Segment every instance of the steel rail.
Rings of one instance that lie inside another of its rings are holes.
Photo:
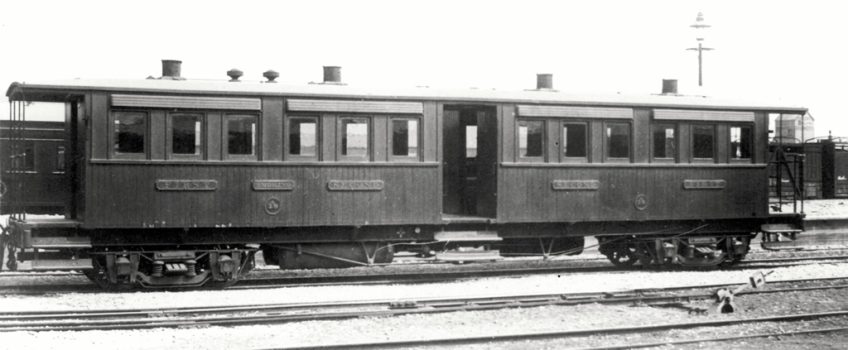
[[[691,269],[682,268],[658,269],[640,266],[618,267],[609,264],[582,266],[570,266],[562,264],[555,266],[515,268],[506,268],[436,271],[424,271],[376,274],[372,275],[355,274],[343,275],[313,276],[261,276],[285,274],[279,270],[264,270],[254,271],[252,275],[227,288],[232,290],[278,288],[289,286],[309,287],[320,286],[397,284],[416,284],[435,283],[490,277],[547,274],[590,273],[604,273],[628,271],[686,271]],[[68,283],[44,285],[14,285],[0,286],[0,295],[18,294],[37,295],[48,293],[76,292],[81,293],[99,293],[103,291],[87,281],[82,279],[79,283]],[[791,262],[807,261],[848,260],[847,256],[833,256],[765,259],[739,262],[735,265],[724,267],[718,270],[728,271],[797,266]],[[72,277],[72,275],[63,274],[51,277]],[[131,289],[132,293],[144,289]]]
[[[246,289],[275,288],[287,285],[304,286],[330,286],[355,284],[359,285],[393,283],[417,284],[441,282],[472,278],[539,274],[594,273],[600,273],[630,271],[682,271],[693,270],[689,268],[659,268],[638,266],[620,267],[609,264],[594,266],[548,266],[524,268],[492,269],[478,269],[474,270],[395,273],[368,275],[316,276],[278,276],[260,277],[256,276],[244,279],[227,289]],[[837,261],[848,260],[848,255],[806,258],[782,258],[741,261],[734,265],[724,267],[717,269],[725,271],[796,266],[792,262],[811,261],[823,261],[832,260]]]
[[[773,263],[784,262],[814,261],[829,260],[848,260],[848,255],[830,255],[826,256],[791,257],[781,258],[750,259],[737,262],[737,264]],[[0,278],[43,277],[60,277],[83,276],[83,273],[77,271],[55,272],[57,271],[33,272],[19,272],[1,271]],[[605,268],[610,268],[607,258],[596,258],[576,259],[572,258],[567,260],[554,260],[558,263],[578,264],[581,263],[602,263]],[[452,263],[447,262],[425,261],[419,262],[404,262],[391,265],[394,266],[407,266],[434,265],[447,265]],[[256,269],[250,274],[260,273],[268,271],[280,271],[277,269]],[[561,266],[559,267],[540,267],[539,270],[570,268],[567,266]],[[542,262],[546,259],[540,258],[533,260],[522,260],[522,262]],[[511,264],[518,263],[515,261],[493,263],[490,265],[505,264]],[[627,270],[633,268],[621,267],[615,267],[621,270]],[[589,269],[600,268],[598,267],[589,267]],[[822,250],[825,251],[832,251],[832,249]],[[587,267],[574,267],[578,269]],[[514,269],[507,269],[504,271],[510,271]],[[391,266],[389,265],[380,265],[383,266]],[[482,271],[473,271],[476,272],[484,272]]]
[[[814,334],[840,332],[848,331],[848,327],[831,327],[833,328],[810,329],[790,331],[786,331],[767,333],[760,333],[747,335],[720,337],[679,340],[674,340],[662,342],[629,344],[612,346],[606,346],[586,348],[582,348],[579,350],[616,350],[659,347],[674,345],[681,345],[716,342],[725,342],[729,341],[782,336],[792,336]]]
[[[29,277],[68,277],[83,276],[83,273],[76,271],[69,271],[67,272],[0,272],[0,277],[5,279]],[[740,261],[738,264],[768,263],[787,262],[808,261],[835,260],[848,260],[848,255],[844,256],[801,257],[760,259]],[[594,258],[590,259],[560,260],[563,262],[567,261],[571,263],[592,263],[596,262],[605,263],[609,261],[605,258]],[[405,263],[399,264],[396,266],[406,266],[436,264],[448,264],[446,263],[427,262],[429,263]],[[570,268],[564,265],[563,267],[540,267],[538,270]],[[252,274],[257,272],[262,273],[262,271],[279,271],[276,269],[265,269],[251,272]],[[627,268],[617,267],[621,270],[630,270]],[[321,278],[319,277],[302,277],[306,279],[311,278]],[[574,267],[577,269],[584,269],[587,267]],[[516,269],[507,269],[503,271],[511,271]],[[468,271],[471,272],[485,272],[483,271]],[[597,267],[590,267],[587,269],[593,269]],[[527,268],[528,271],[534,268]],[[398,274],[403,276],[406,274]],[[519,271],[524,269],[518,269]]]
[[[280,347],[276,349],[352,349],[397,348],[420,346],[436,346],[485,343],[490,342],[502,342],[526,340],[587,336],[603,334],[626,334],[710,327],[730,326],[755,323],[778,322],[788,322],[819,319],[831,317],[848,317],[848,311],[841,310],[829,312],[798,314],[738,319],[649,325],[560,331],[530,332],[521,333],[485,335],[423,339],[376,342],[367,342],[340,344],[312,345],[305,347]],[[613,349],[628,348],[632,346],[624,346]]]
[[[713,299],[713,293],[673,295],[645,295],[645,289],[612,293],[601,292],[587,293],[521,295],[429,298],[403,301],[393,300],[384,300],[287,304],[264,304],[229,306],[110,310],[80,310],[9,312],[0,314],[0,331],[107,330],[176,327],[191,325],[210,325],[231,326],[262,323],[279,323],[312,320],[346,319],[368,316],[372,317],[411,314],[442,313],[456,311],[475,311],[512,308],[546,306],[565,306],[592,303],[610,304],[615,303],[639,303],[646,304],[687,300]],[[778,293],[843,288],[848,288],[848,283],[839,285],[814,286],[752,291],[738,294]],[[688,289],[710,289],[716,286],[725,287],[729,284],[703,286],[681,286],[663,289],[652,289],[653,293],[678,291]],[[771,283],[825,282],[837,280],[836,278],[776,281]],[[337,311],[318,313],[321,309]],[[306,310],[312,313],[291,313]],[[176,316],[183,316],[183,319],[172,319]],[[375,310],[362,310],[366,308],[379,308]],[[286,311],[290,314],[280,314]]]

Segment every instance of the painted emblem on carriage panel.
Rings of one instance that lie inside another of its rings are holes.
[[[275,197],[270,197],[266,202],[264,208],[266,213],[270,215],[275,215],[279,213],[281,209],[281,204],[280,199],[279,199]]]
[[[636,196],[634,201],[634,205],[636,209],[641,211],[647,209],[648,205],[647,195],[641,193]]]

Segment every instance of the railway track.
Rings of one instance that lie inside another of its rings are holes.
[[[244,289],[275,288],[284,285],[313,286],[335,285],[401,283],[411,284],[422,283],[434,283],[486,277],[515,276],[541,274],[592,273],[601,273],[640,270],[645,270],[642,266],[624,267],[616,267],[604,260],[596,263],[582,263],[578,266],[577,262],[570,261],[565,264],[554,266],[488,269],[474,269],[450,271],[435,271],[365,275],[323,276],[290,276],[278,277],[272,272],[265,276],[257,274],[238,283],[229,289]],[[734,265],[722,268],[726,270],[740,270],[784,267],[796,265],[802,262],[819,263],[825,261],[839,262],[848,260],[848,255],[801,257],[760,259],[740,262]],[[673,271],[682,269],[673,269],[664,271]]]
[[[654,289],[646,289],[609,293],[586,293],[477,296],[453,298],[433,298],[409,300],[380,300],[316,303],[247,305],[200,307],[99,310],[33,311],[0,313],[0,332],[25,331],[76,331],[138,329],[197,326],[234,326],[324,320],[334,320],[364,317],[382,317],[415,314],[441,313],[459,311],[476,311],[547,306],[566,306],[592,303],[605,304],[641,304],[661,306],[682,301],[707,300],[714,297],[713,289],[728,286],[727,284],[714,285],[701,285]],[[829,278],[774,281],[770,288],[740,293],[736,295],[797,292],[802,291],[848,289],[848,278]],[[841,311],[847,316],[848,311]]]
[[[768,323],[810,321],[839,317],[844,318],[848,317],[848,311],[835,311],[831,312],[795,314],[790,315],[701,322],[655,324],[643,326],[587,329],[545,332],[534,332],[441,338],[433,338],[413,340],[360,343],[337,344],[321,346],[297,347],[284,347],[279,349],[364,349],[387,348],[432,347],[455,345],[483,344],[498,342],[510,342],[577,337],[640,334],[652,332],[662,332],[697,328],[720,327]],[[580,348],[584,350],[603,350],[645,348],[672,345],[681,345],[701,343],[720,342],[778,336],[799,335],[847,331],[848,327],[829,327],[817,329],[802,329],[791,331],[779,331],[738,336],[704,338],[641,343],[628,343],[620,345]]]
[[[841,332],[848,331],[848,327],[824,327],[816,329],[803,329],[787,331],[785,330],[779,330],[772,332],[760,333],[737,336],[711,337],[672,341],[640,343],[611,346],[604,346],[589,348],[585,348],[582,350],[613,350],[628,349],[649,348],[665,346],[682,345],[705,343],[710,343],[725,342],[741,340],[748,340],[761,338],[810,335],[817,334]],[[821,315],[811,315],[812,317]]]
[[[547,274],[598,273],[645,270],[640,266],[622,268],[611,265],[606,260],[591,259],[587,260],[566,260],[553,262],[547,266],[521,267],[502,267],[516,264],[508,263],[480,264],[481,268],[476,268],[472,265],[465,265],[445,270],[428,270],[400,271],[376,274],[336,274],[299,276],[283,271],[271,269],[254,271],[248,277],[229,289],[250,289],[277,288],[287,286],[321,286],[399,284],[415,284],[448,282],[485,277],[500,277]],[[73,292],[82,293],[95,293],[103,291],[90,282],[80,273],[6,273],[1,275],[0,281],[7,281],[15,277],[25,278],[38,277],[60,278],[66,280],[61,283],[42,284],[24,283],[16,285],[0,285],[0,294],[28,294],[37,295],[51,293]],[[848,260],[848,255],[829,255],[825,256],[791,257],[747,260],[723,268],[723,270],[743,270],[784,267],[798,265],[802,263],[840,262]],[[673,270],[656,270],[660,271],[675,271]]]

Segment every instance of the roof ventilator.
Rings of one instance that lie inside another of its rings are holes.
[[[268,70],[263,73],[263,77],[267,79],[266,83],[278,83],[274,80],[279,77],[279,73],[273,70]]]
[[[662,82],[662,95],[678,95],[677,80],[675,79],[663,79]]]
[[[243,72],[238,69],[234,68],[228,71],[227,70],[227,75],[231,78],[230,82],[239,82],[239,78],[243,75]]]
[[[158,79],[169,80],[185,80],[185,78],[181,77],[181,60],[162,59],[162,76]],[[152,77],[148,77],[148,79],[155,79]]]
[[[553,90],[553,81],[552,74],[548,73],[540,73],[538,74],[537,75],[537,85],[536,89],[539,90]]]
[[[341,80],[341,66],[323,66],[323,84],[327,84],[344,85]]]

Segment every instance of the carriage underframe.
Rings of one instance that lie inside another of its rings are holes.
[[[316,240],[304,240],[328,228],[255,228],[203,230],[180,230],[183,234],[176,236],[173,230],[130,230],[119,240],[114,239],[118,231],[83,230],[66,221],[13,221],[3,247],[9,258],[5,268],[15,270],[82,270],[92,281],[105,288],[190,288],[204,286],[228,287],[246,276],[254,266],[256,253],[262,250],[266,264],[279,265],[281,269],[334,268],[390,264],[396,251],[411,251],[426,256],[472,248],[506,256],[535,256],[550,258],[560,255],[576,255],[584,250],[584,236],[596,236],[599,252],[616,265],[625,267],[639,264],[645,267],[666,266],[707,267],[731,264],[744,258],[751,242],[757,235],[762,220],[737,220],[589,223],[520,225],[487,223],[482,225],[466,224],[461,232],[496,232],[498,237],[487,240],[438,240],[440,234],[452,229],[452,225],[373,227],[338,227]],[[475,261],[474,254],[465,253],[466,261]],[[179,237],[179,241],[162,240],[166,236]],[[414,233],[399,238],[397,232]]]

